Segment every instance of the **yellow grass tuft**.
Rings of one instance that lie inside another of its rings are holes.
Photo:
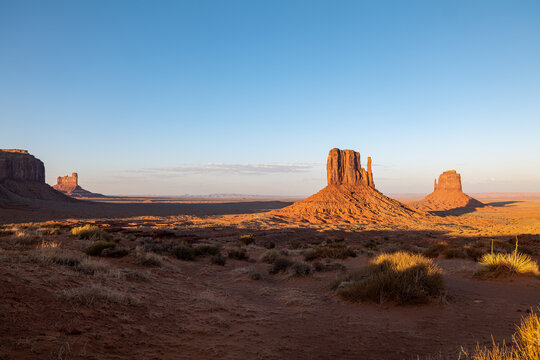
[[[484,267],[482,272],[486,274],[491,274],[497,276],[524,274],[538,275],[539,273],[538,264],[528,255],[518,252],[518,243],[516,239],[516,245],[515,250],[511,253],[499,253],[495,254],[493,250],[489,253],[483,255],[479,262]]]
[[[357,301],[369,300],[380,302],[387,300],[395,301],[400,304],[425,303],[431,299],[440,296],[444,289],[443,285],[442,270],[434,264],[432,260],[418,254],[403,252],[385,253],[373,259],[365,269],[347,275],[336,283],[339,296],[346,300]]]
[[[491,348],[481,348],[479,345],[470,356],[467,352],[463,351],[464,359],[473,360],[540,360],[540,316],[536,313],[532,313],[522,319],[513,336],[513,344],[509,346],[504,342],[501,344],[495,343],[494,340]]]

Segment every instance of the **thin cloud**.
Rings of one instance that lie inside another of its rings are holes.
[[[211,173],[218,174],[264,175],[269,174],[300,173],[307,172],[322,164],[316,163],[282,163],[248,164],[205,163],[207,164],[188,164],[171,167],[151,168],[147,168],[132,170],[126,170],[127,173],[166,176],[173,176],[193,174],[207,174]]]

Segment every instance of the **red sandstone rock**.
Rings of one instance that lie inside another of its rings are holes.
[[[2,149],[0,152],[0,198],[5,203],[13,203],[24,202],[28,200],[51,200],[64,201],[71,199],[53,189],[45,183],[45,168],[43,162],[31,155],[26,150],[10,149]]]
[[[93,193],[82,188],[78,184],[78,173],[72,173],[72,175],[65,176],[57,178],[57,184],[53,186],[53,188],[67,195],[74,197],[88,198],[99,197],[104,197],[104,195],[100,194]]]
[[[434,191],[419,202],[415,204],[415,207],[423,210],[434,211],[443,211],[461,209],[482,207],[484,204],[477,200],[469,196],[462,191],[461,176],[454,170],[449,170],[442,173],[439,177],[438,182],[435,178],[434,187]]]
[[[342,150],[335,148],[329,151],[327,166],[327,175],[328,185],[324,189],[302,201],[297,202],[290,206],[272,213],[276,215],[297,218],[310,222],[347,221],[367,220],[374,221],[391,221],[397,218],[402,220],[422,217],[426,214],[409,208],[399,202],[384,195],[375,189],[371,167],[371,158],[368,158],[367,170],[362,168],[359,153],[352,150]]]
[[[329,151],[327,163],[327,179],[328,185],[349,185],[353,186],[360,185],[365,185],[374,187],[371,169],[371,157],[368,158],[368,171],[362,168],[361,165],[360,154],[352,150],[342,150],[335,148]]]

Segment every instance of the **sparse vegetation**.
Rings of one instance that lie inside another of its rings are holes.
[[[255,240],[253,236],[251,235],[243,235],[238,239],[238,243],[241,245],[242,245],[246,246],[251,244],[254,243]]]
[[[309,264],[302,262],[298,262],[292,261],[284,257],[278,257],[273,263],[269,270],[269,274],[288,273],[292,276],[306,276],[312,273],[312,269]]]
[[[194,260],[196,256],[196,252],[195,249],[190,246],[186,244],[180,244],[172,249],[171,254],[172,252],[172,255],[179,259],[184,260]]]
[[[219,253],[212,256],[211,255],[210,262],[213,264],[223,266],[226,264],[226,257],[225,257],[220,253]]]
[[[275,262],[280,256],[279,252],[276,250],[268,250],[263,253],[260,258],[260,261],[271,264]]]
[[[474,260],[478,260],[485,252],[482,247],[475,246],[471,245],[461,245],[455,244],[451,245],[442,242],[431,246],[424,251],[423,255],[430,258],[436,258],[442,255],[444,257],[448,259],[455,258],[470,258]]]
[[[137,251],[135,256],[136,258],[136,264],[151,267],[158,267],[162,266],[163,261],[163,257],[160,255],[151,252]]]
[[[86,239],[99,240],[97,239],[106,240],[111,240],[111,236],[109,234],[102,230],[97,226],[88,224],[78,227],[73,228],[71,234],[78,237],[81,239]]]
[[[477,346],[474,352],[470,354],[465,351],[462,351],[463,358],[467,360],[540,360],[540,316],[536,313],[532,312],[522,319],[513,336],[511,345],[507,345],[504,341],[501,345],[493,341],[491,348]]]
[[[347,271],[346,270],[346,266],[340,263],[326,263],[316,262],[314,263],[313,264],[313,270],[317,272],[342,271],[341,272]]]
[[[84,250],[85,253],[90,256],[97,256],[101,255],[102,251],[106,249],[113,249],[116,247],[116,243],[112,242],[104,241],[98,241],[93,244]]]
[[[328,243],[325,245],[321,245],[311,249],[307,250],[304,256],[304,260],[308,261],[312,261],[318,259],[324,258],[341,259],[345,259],[349,257],[356,257],[356,253],[353,249],[349,247],[343,242],[337,242],[333,243]]]
[[[247,254],[245,249],[232,249],[228,251],[228,257],[232,259],[241,260],[248,260],[249,258]]]
[[[357,302],[368,300],[379,302],[390,300],[402,304],[424,303],[442,294],[443,286],[442,271],[429,259],[421,255],[402,252],[398,252],[390,254],[382,254],[372,260],[368,266],[363,270],[351,273],[340,279],[333,285],[339,296],[345,300]]]
[[[489,254],[484,254],[480,260],[480,263],[483,267],[480,274],[484,276],[508,276],[522,274],[538,275],[539,273],[538,264],[528,255],[518,252],[518,244],[516,239],[515,250],[511,253],[494,253],[493,249]]]
[[[205,244],[202,244],[195,247],[194,246],[195,254],[196,256],[215,255],[220,253],[220,249],[217,246]]]
[[[96,284],[93,284],[84,286],[77,287],[61,291],[60,295],[65,299],[88,306],[98,303],[103,304],[113,303],[128,304],[134,304],[137,302],[135,298],[129,294],[112,289]]]

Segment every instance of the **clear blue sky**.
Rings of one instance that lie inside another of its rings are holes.
[[[228,1],[50,1],[0,0],[0,148],[25,148],[45,162],[48,182],[54,184],[57,176],[79,171],[80,183],[89,190],[111,194],[187,194],[230,193],[307,195],[325,186],[325,163],[328,150],[334,147],[354,149],[374,159],[375,182],[382,192],[430,192],[434,178],[444,170],[455,169],[462,174],[465,191],[540,191],[540,1],[530,1],[329,1],[304,0]]]

